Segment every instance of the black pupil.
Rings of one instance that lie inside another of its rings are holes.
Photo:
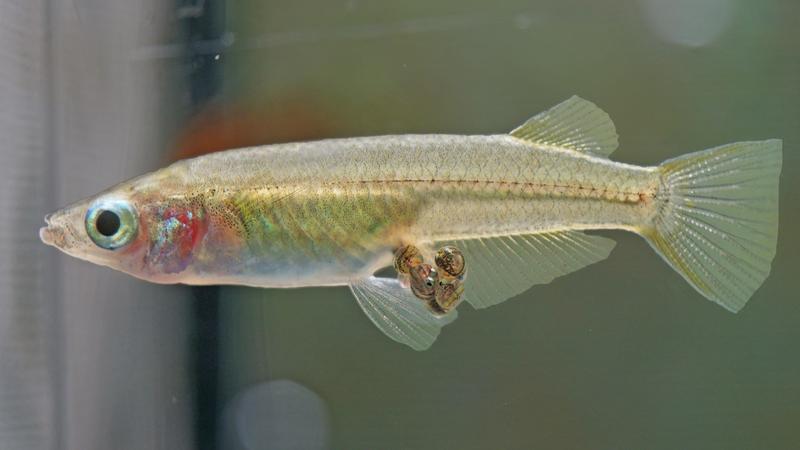
[[[113,212],[106,210],[100,213],[96,220],[95,227],[99,233],[107,237],[113,236],[120,229],[120,219],[118,215]]]

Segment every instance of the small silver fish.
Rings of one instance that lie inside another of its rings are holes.
[[[266,287],[348,285],[368,317],[390,338],[419,350],[430,347],[443,325],[453,321],[461,296],[476,309],[495,305],[528,289],[607,258],[615,243],[608,238],[586,234],[583,230],[620,229],[639,234],[702,295],[736,313],[767,277],[775,253],[778,228],[778,182],[782,160],[781,140],[734,143],[672,159],[654,167],[639,167],[608,160],[618,143],[615,128],[607,114],[590,102],[574,97],[532,118],[509,134],[486,136],[414,135],[329,140],[238,149],[189,159],[125,183],[48,216],[40,239],[72,255],[158,283],[233,284]],[[375,277],[374,272],[393,263],[401,271],[399,279]],[[395,255],[410,247],[415,250],[398,261]],[[447,248],[450,255],[436,255],[436,248]]]

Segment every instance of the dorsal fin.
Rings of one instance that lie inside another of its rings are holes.
[[[554,279],[604,259],[609,255],[615,244],[613,240],[600,236],[588,235],[579,231],[563,231],[535,234],[499,237],[484,239],[462,240],[449,243],[460,249],[464,254],[467,267],[464,295],[465,300],[476,308],[484,308],[498,304],[527,290],[533,285],[549,283]]]
[[[573,96],[567,100],[531,118],[522,125],[510,132],[512,136],[535,143],[567,148],[597,156],[608,157],[618,146],[617,134],[613,123],[608,114],[592,103],[577,96]]]

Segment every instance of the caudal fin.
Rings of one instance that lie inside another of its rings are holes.
[[[782,140],[767,140],[766,141],[734,143],[686,155],[665,161],[659,168],[661,175],[661,187],[657,205],[658,209],[651,228],[643,233],[652,247],[700,293],[733,312],[738,312],[767,277],[775,254],[778,229],[778,183],[782,161]]]

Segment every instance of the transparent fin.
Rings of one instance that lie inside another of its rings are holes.
[[[569,99],[531,118],[522,125],[509,133],[513,136],[536,143],[567,148],[597,156],[608,157],[618,146],[618,139],[614,124],[608,114],[592,103],[574,95]]]
[[[652,247],[700,293],[731,311],[739,311],[769,274],[771,262],[775,254],[778,229],[778,183],[782,160],[782,143],[779,139],[766,141],[734,143],[668,160],[659,167],[662,173],[662,189],[668,195],[661,201],[652,229],[642,232]]]
[[[441,328],[454,320],[458,316],[455,310],[443,316],[437,316],[431,313],[423,301],[415,297],[408,288],[402,286],[397,279],[382,278],[373,276],[349,285],[358,303],[369,318],[382,332],[392,339],[419,351],[428,349],[438,336]]]
[[[498,304],[525,291],[534,285],[548,283],[556,278],[607,258],[615,244],[613,240],[598,236],[591,236],[578,231],[560,232],[500,237],[484,239],[455,241],[451,243],[464,253],[467,269],[464,294],[465,300],[476,308],[484,308]]]

